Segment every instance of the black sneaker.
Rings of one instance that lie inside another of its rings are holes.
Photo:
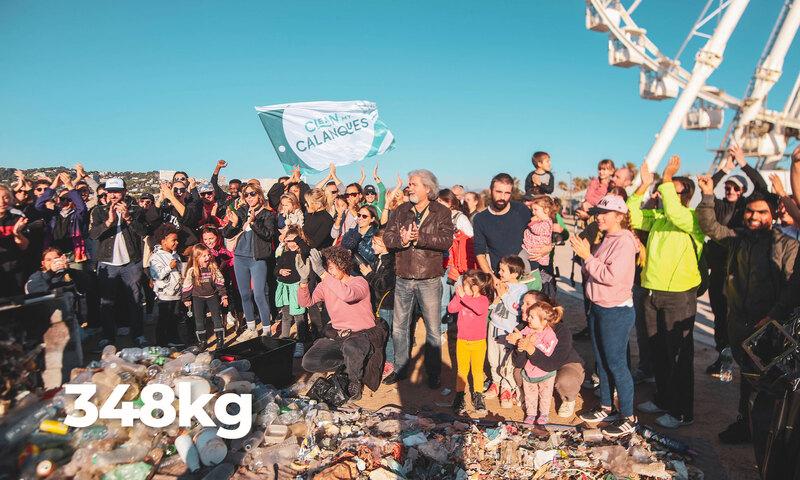
[[[636,428],[635,420],[630,420],[626,418],[619,418],[613,422],[609,425],[601,429],[602,433],[607,436],[616,437],[629,434],[634,432]]]
[[[606,410],[599,406],[587,412],[585,412],[579,415],[580,419],[588,423],[608,422],[616,420],[619,416],[617,412],[613,410]]]
[[[453,401],[452,407],[454,411],[457,415],[462,415],[465,413],[466,409],[465,396],[465,392],[456,392],[455,397]]]
[[[440,376],[436,375],[434,376],[429,376],[428,381],[428,387],[431,389],[437,389],[441,387],[441,383]]]
[[[362,393],[363,387],[361,382],[356,380],[350,380],[348,387],[348,392],[350,396],[349,401],[359,401],[362,397]]]
[[[736,421],[730,425],[726,430],[718,434],[719,440],[723,443],[732,445],[737,444],[747,443],[751,441],[751,432],[748,424],[740,414]]]
[[[706,374],[711,374],[711,375],[720,373],[721,364],[722,364],[721,356],[717,358],[715,362],[710,365],[706,368]]]
[[[385,377],[382,382],[385,385],[391,385],[395,384],[401,380],[402,380],[408,377],[399,373],[395,370]]]
[[[487,413],[487,412],[483,394],[479,392],[473,392],[472,396],[472,400],[473,406],[478,414],[483,414]]]

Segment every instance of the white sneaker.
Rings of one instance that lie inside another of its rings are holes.
[[[226,317],[226,323],[228,327],[235,325],[235,318],[231,312],[228,312],[227,316]]]
[[[652,414],[663,413],[667,411],[661,408],[652,401],[648,401],[637,405],[637,409],[644,413]]]
[[[240,342],[245,341],[255,338],[259,337],[257,330],[250,330],[249,328],[242,332],[236,340]]]
[[[676,427],[691,425],[693,422],[693,420],[681,420],[676,418],[669,414],[664,414],[656,419],[656,423],[661,426],[667,428],[678,428]]]
[[[300,342],[297,342],[295,347],[294,358],[301,358],[304,354],[304,344]]]
[[[557,413],[559,417],[566,418],[573,416],[575,408],[576,401],[563,401]]]

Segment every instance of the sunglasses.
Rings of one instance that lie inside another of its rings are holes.
[[[357,192],[353,192],[349,193],[347,193],[346,192],[345,197],[354,197],[359,195],[359,193]]]
[[[174,177],[173,182],[184,182],[188,179],[185,177]]]
[[[199,194],[202,196],[213,196],[214,194],[214,192],[204,192]]]
[[[254,197],[258,196],[258,192],[252,191],[242,194],[245,196],[243,197]]]
[[[186,193],[187,189],[185,188],[173,188],[173,192],[176,193]]]
[[[740,190],[740,188],[733,186],[725,186],[724,189],[726,191],[730,191],[739,192]]]
[[[36,192],[44,192],[46,189],[46,187],[40,187],[35,189]]]
[[[365,214],[359,213],[358,215],[358,219],[359,218],[367,219],[372,217],[371,216],[370,214]]]
[[[106,193],[102,193],[97,195],[98,198],[106,198],[107,194]]]

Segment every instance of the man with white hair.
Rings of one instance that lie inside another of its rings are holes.
[[[441,387],[441,317],[442,285],[440,277],[444,274],[443,253],[448,251],[453,241],[454,229],[449,208],[435,201],[439,193],[438,180],[429,170],[416,170],[409,173],[409,200],[398,207],[390,218],[383,238],[386,247],[395,253],[396,284],[394,295],[394,315],[392,336],[395,348],[395,370],[383,380],[385,384],[393,384],[408,376],[409,360],[409,336],[414,334],[409,329],[414,304],[419,303],[426,329],[425,366],[428,377],[428,386],[433,389]]]

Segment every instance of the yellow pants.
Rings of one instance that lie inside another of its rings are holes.
[[[486,356],[487,344],[486,340],[469,341],[457,339],[456,346],[457,374],[456,392],[466,392],[468,381],[468,375],[472,369],[473,390],[479,392],[483,392],[484,376],[484,364]]]

